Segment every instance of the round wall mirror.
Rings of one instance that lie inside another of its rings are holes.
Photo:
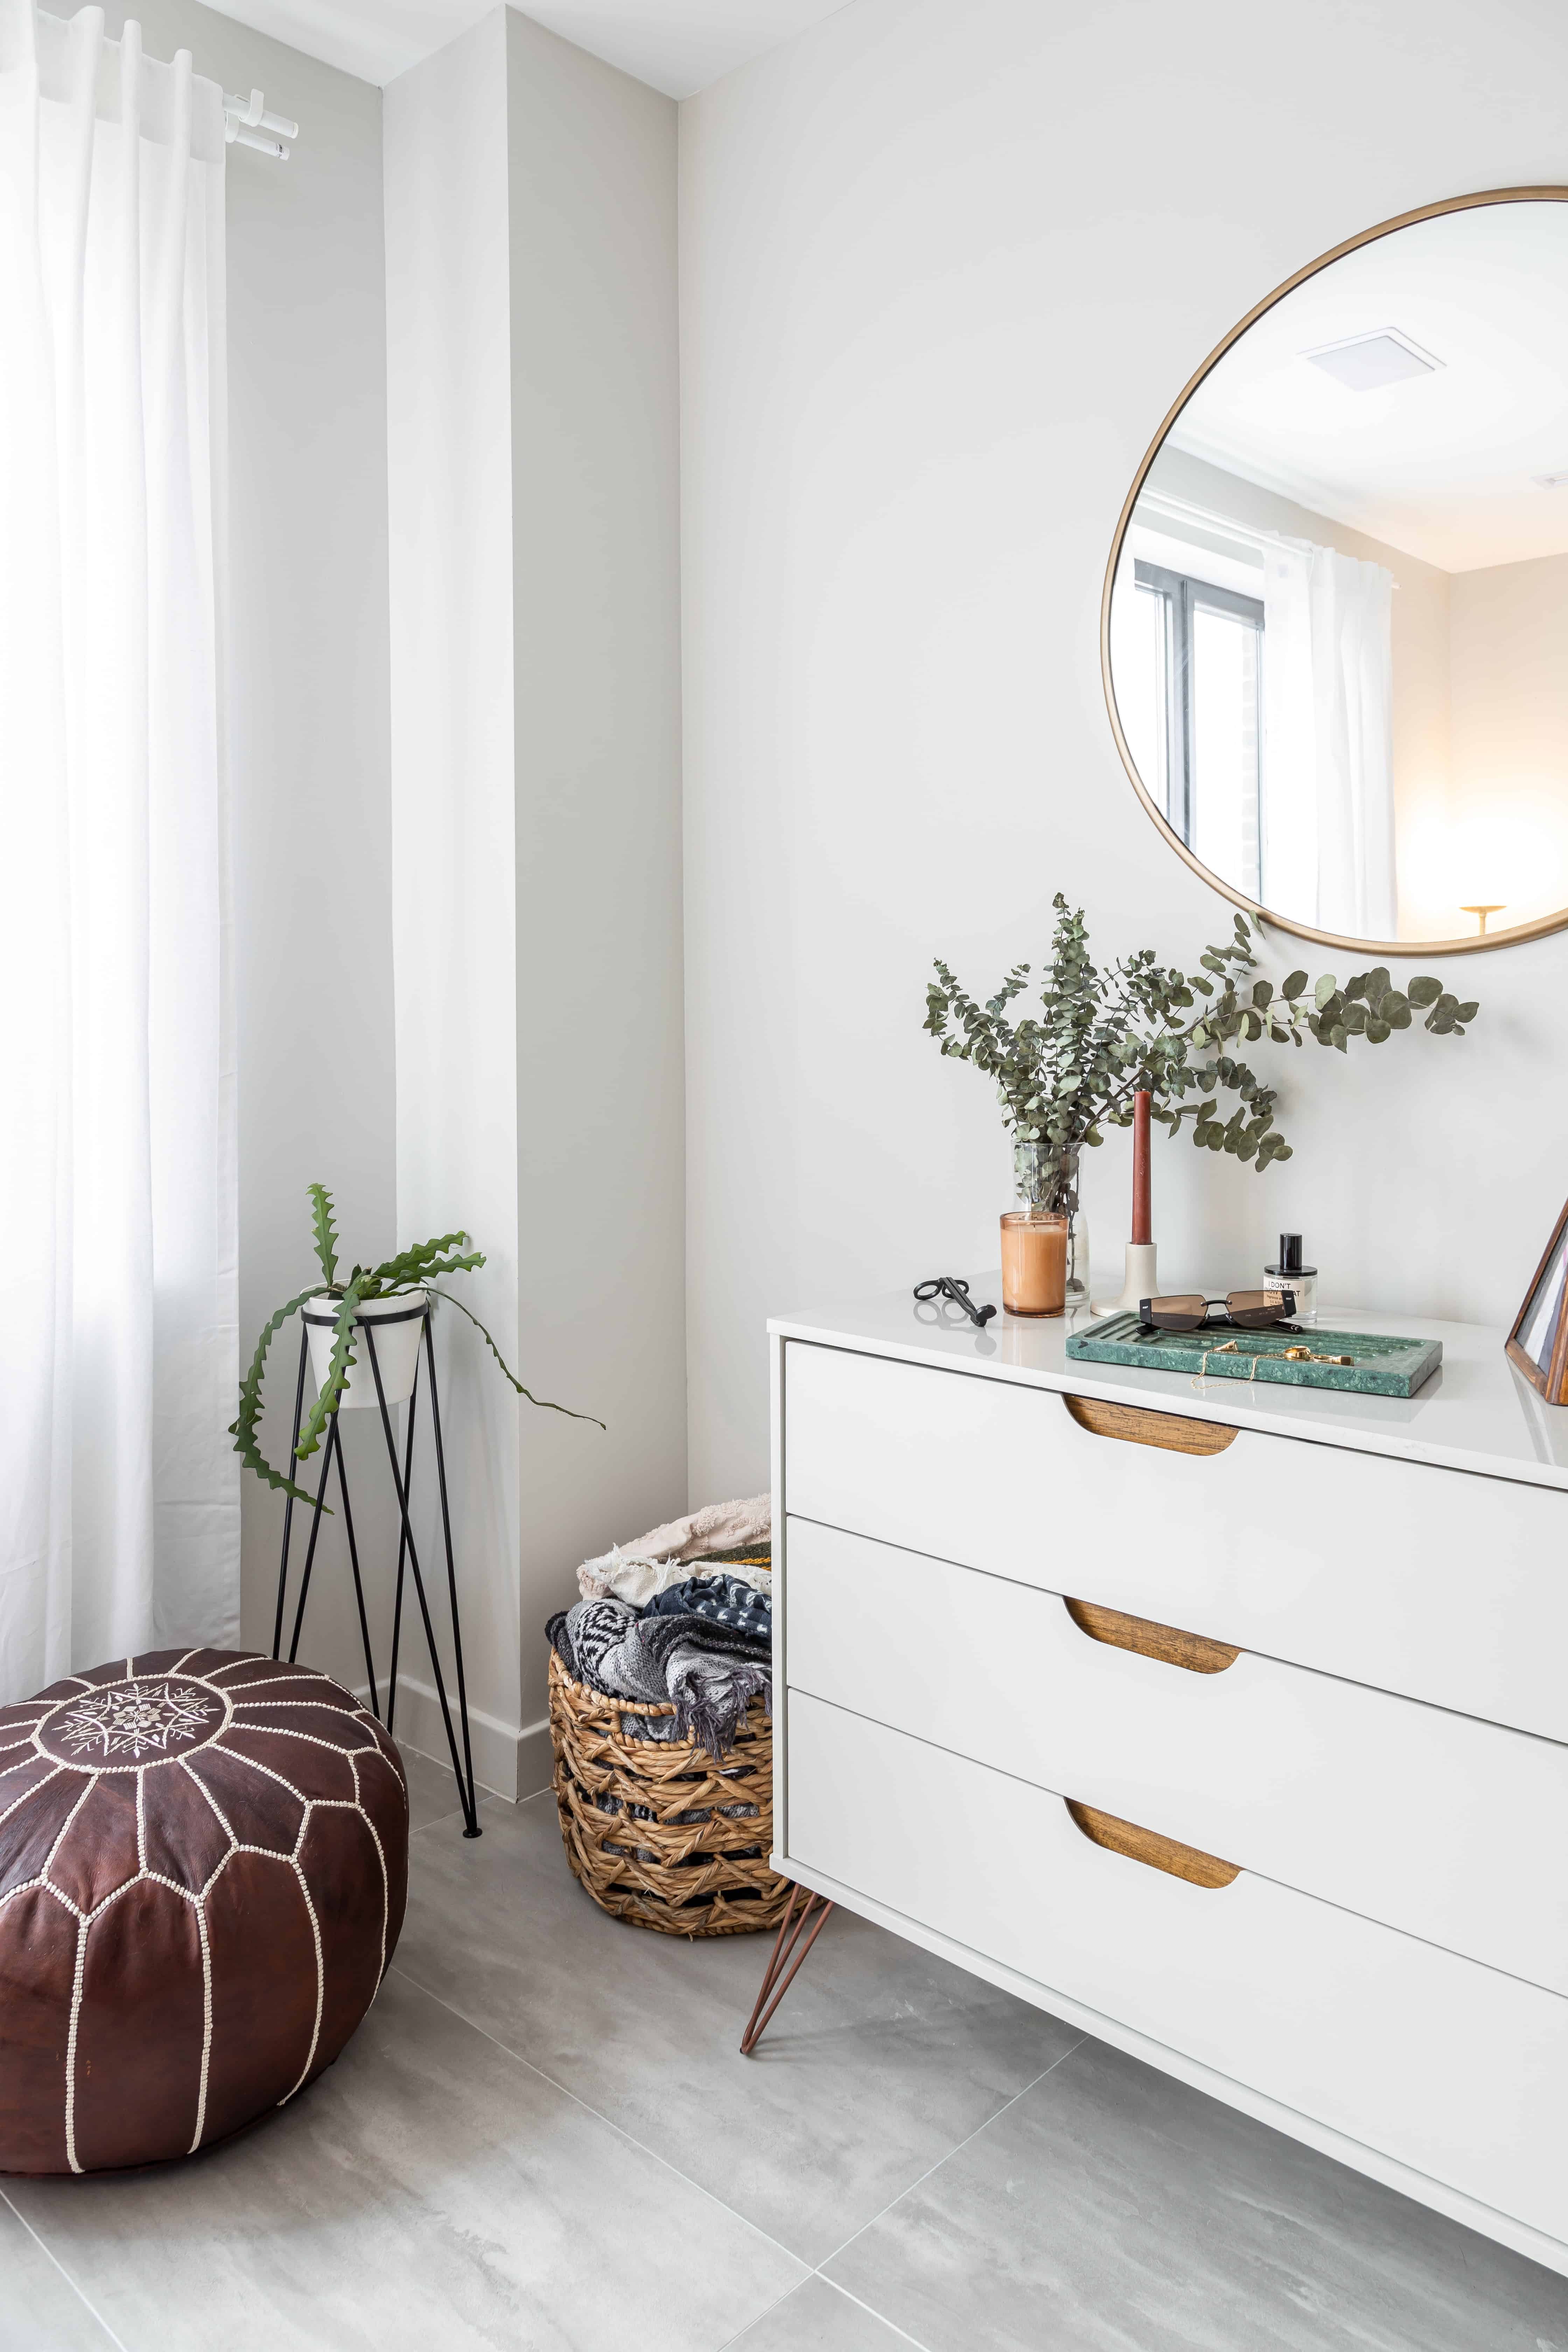
[[[1103,595],[1102,658],[1112,725],[1132,782],[1173,847],[1231,899],[1303,936],[1338,946],[1466,951],[1568,926],[1568,189],[1544,187],[1462,197],[1382,225],[1309,266],[1243,320],[1181,395],[1139,472],[1119,523]]]

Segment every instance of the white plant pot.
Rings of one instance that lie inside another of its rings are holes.
[[[383,1394],[388,1409],[406,1401],[413,1389],[429,1302],[422,1289],[395,1292],[360,1302],[356,1319],[359,1327],[373,1321],[376,1327],[374,1343]],[[316,1298],[302,1310],[309,1335],[311,1377],[318,1395],[329,1373],[336,1317],[331,1300]],[[377,1406],[376,1385],[363,1327],[356,1337],[353,1363],[340,1399],[340,1410]]]

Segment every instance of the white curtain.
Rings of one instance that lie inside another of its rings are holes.
[[[1397,928],[1392,740],[1392,574],[1382,566],[1302,541],[1271,544],[1265,557],[1263,824],[1263,898],[1274,909],[1327,931],[1392,941]]]
[[[96,6],[66,23],[0,0],[0,1216],[8,1261],[0,1307],[0,1701],[64,1673],[154,1643],[232,1638],[237,1626],[238,1482],[229,1438],[237,1361],[235,1105],[220,610],[225,338],[222,92],[193,75],[188,52],[163,67],[143,58],[136,24],[112,45]]]

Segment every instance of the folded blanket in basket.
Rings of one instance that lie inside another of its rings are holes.
[[[694,1613],[641,1616],[629,1604],[611,1599],[586,1600],[550,1619],[547,1635],[572,1676],[613,1696],[676,1706],[675,1717],[646,1719],[646,1737],[696,1739],[717,1759],[727,1754],[750,1700],[761,1693],[771,1709],[771,1646],[750,1634]]]
[[[686,1563],[751,1544],[764,1547],[771,1532],[771,1496],[766,1495],[747,1500],[710,1506],[582,1564],[578,1570],[579,1589],[585,1598],[614,1596],[639,1607],[664,1590],[686,1580]]]
[[[721,1570],[695,1576],[656,1595],[647,1605],[647,1615],[695,1613],[768,1641],[772,1638],[772,1592],[751,1582],[747,1577]]]

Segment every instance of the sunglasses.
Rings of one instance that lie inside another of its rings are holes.
[[[1144,1329],[1186,1332],[1215,1328],[1253,1329],[1272,1327],[1290,1330],[1297,1328],[1289,1319],[1296,1311],[1296,1294],[1288,1288],[1231,1292],[1222,1298],[1209,1299],[1200,1295],[1180,1295],[1144,1299],[1140,1304],[1140,1321]],[[1217,1316],[1210,1312],[1216,1307],[1225,1310]]]

